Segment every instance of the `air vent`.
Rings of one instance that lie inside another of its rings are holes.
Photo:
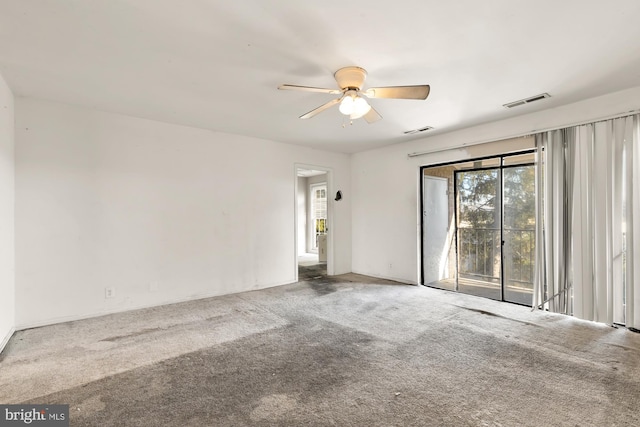
[[[523,105],[527,104],[547,98],[551,96],[547,93],[543,93],[538,95],[537,95],[524,99],[505,104],[503,106],[507,108],[512,108]]]
[[[407,131],[403,131],[405,135],[409,135],[418,133],[431,130],[434,128],[430,126],[428,126],[421,128]]]

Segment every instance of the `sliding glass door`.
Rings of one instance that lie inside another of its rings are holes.
[[[535,167],[531,165],[507,167],[502,169],[503,183],[503,243],[504,300],[517,303],[529,305],[532,303],[532,292],[535,256]]]
[[[499,167],[493,169],[473,170],[456,172],[457,208],[456,222],[457,228],[458,268],[458,291],[494,299],[502,300],[501,284],[501,180]]]
[[[503,156],[437,166],[423,169],[423,257],[423,284],[431,286],[504,301],[527,305],[532,304],[533,277],[535,258],[535,171],[532,152],[509,156]],[[447,180],[453,191],[448,191]],[[448,204],[447,199],[453,193]]]

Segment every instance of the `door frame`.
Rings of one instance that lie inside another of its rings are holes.
[[[333,169],[329,167],[303,163],[294,163],[293,171],[294,187],[293,195],[294,197],[294,219],[293,224],[294,230],[293,249],[294,271],[294,282],[298,282],[298,206],[297,202],[298,192],[298,176],[297,174],[299,169],[316,170],[326,172],[327,202],[327,221],[328,225],[327,230],[327,275],[334,275],[334,236],[333,232],[334,226],[334,201],[331,195],[333,192]]]

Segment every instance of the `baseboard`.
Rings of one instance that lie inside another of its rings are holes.
[[[12,327],[9,331],[7,335],[3,338],[2,342],[0,342],[0,353],[2,353],[2,352],[15,332],[17,330],[16,329]]]
[[[160,302],[147,304],[139,304],[120,308],[116,308],[99,312],[58,317],[39,321],[22,323],[16,325],[15,330],[17,331],[47,326],[56,324],[82,320],[120,313],[150,308],[210,298],[255,291],[289,284],[296,283],[290,280],[289,281],[263,285],[257,288],[246,289],[235,292],[229,292],[225,293],[215,292],[196,294],[187,297],[164,300]]]
[[[397,282],[410,285],[418,285],[418,282],[401,278],[393,277],[389,276],[375,275],[370,273],[366,273],[354,270],[353,273],[371,277],[379,279],[388,280]]]

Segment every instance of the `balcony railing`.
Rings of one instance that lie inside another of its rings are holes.
[[[506,285],[532,288],[533,282],[535,251],[535,230],[510,228],[504,230],[505,246],[502,245],[500,228],[469,228],[459,227],[458,232],[458,241],[459,273],[460,277],[468,277],[496,284],[500,284],[501,264],[501,255],[504,251],[504,263],[505,281]]]

